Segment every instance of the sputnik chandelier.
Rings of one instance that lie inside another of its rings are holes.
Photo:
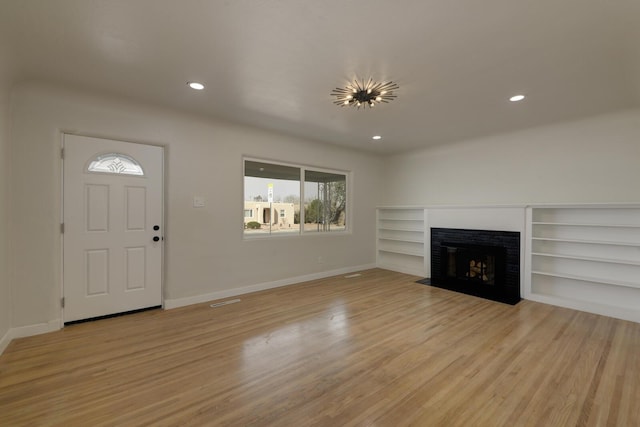
[[[371,108],[380,103],[387,103],[397,97],[392,92],[400,87],[391,81],[384,83],[375,82],[370,78],[365,85],[364,79],[361,83],[357,79],[343,88],[337,88],[332,91],[331,95],[336,97],[333,103],[340,106],[355,106],[358,108],[367,106]]]

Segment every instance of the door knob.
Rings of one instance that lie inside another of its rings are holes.
[[[157,236],[154,236],[153,239],[154,242],[157,242],[161,239]]]
[[[153,228],[153,230],[158,231],[160,229],[159,225],[154,225]]]

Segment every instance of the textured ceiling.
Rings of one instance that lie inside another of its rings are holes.
[[[0,0],[0,37],[10,46],[21,77],[107,93],[320,141],[386,154],[640,106],[640,3],[636,0],[456,0],[322,0]],[[329,92],[355,78],[398,82],[397,100],[369,111],[335,106]],[[186,86],[187,80],[206,83],[206,91],[196,92]],[[524,92],[528,98],[520,103],[509,103],[509,96]],[[371,135],[383,135],[382,141],[373,144]]]

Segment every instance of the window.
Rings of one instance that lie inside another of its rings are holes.
[[[245,235],[286,234],[296,234],[300,232],[299,222],[300,190],[300,180],[301,172],[300,168],[296,167],[245,160],[244,183],[244,210],[250,210],[256,214],[251,218],[245,218]],[[284,216],[280,213],[284,211]]]
[[[342,174],[330,173],[311,170],[305,170],[304,195],[305,193],[305,231],[309,232],[332,231],[344,231],[346,228],[346,175]]]
[[[331,232],[347,230],[347,173],[298,166],[277,164],[253,160],[244,160],[244,232],[245,236]]]
[[[93,160],[90,163],[87,169],[90,172],[104,173],[128,175],[143,176],[144,172],[140,164],[133,158],[127,155],[119,153],[110,153],[98,156]]]

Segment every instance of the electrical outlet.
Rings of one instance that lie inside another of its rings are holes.
[[[317,259],[317,263],[321,264],[324,263],[324,258],[322,256],[318,256]]]
[[[194,196],[193,201],[193,207],[197,207],[195,208],[201,207],[205,207],[205,198],[201,196]]]

